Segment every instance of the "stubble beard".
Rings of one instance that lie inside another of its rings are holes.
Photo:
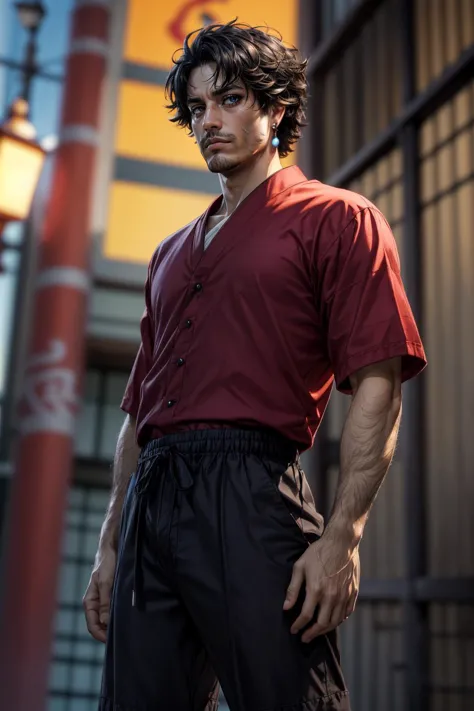
[[[213,173],[220,174],[225,174],[233,171],[239,166],[239,162],[234,159],[221,155],[213,155],[207,163],[208,170]]]

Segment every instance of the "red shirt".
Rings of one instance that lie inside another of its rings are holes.
[[[366,365],[401,355],[403,381],[415,375],[425,366],[425,353],[401,280],[399,259],[393,235],[384,217],[369,201],[356,194],[307,179],[296,166],[280,170],[260,185],[244,200],[204,252],[203,247],[206,218],[220,207],[219,197],[203,215],[162,242],[151,259],[145,291],[146,307],[141,323],[142,341],[121,406],[137,420],[137,440],[142,447],[149,439],[174,432],[205,427],[261,427],[274,429],[306,449],[310,447],[328,401],[334,379],[339,390],[350,393],[349,376]]]

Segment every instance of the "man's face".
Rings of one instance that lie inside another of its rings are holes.
[[[243,84],[240,80],[231,86],[226,87],[225,91],[216,93],[215,80],[215,64],[205,64],[193,70],[188,81],[188,105],[192,118],[192,130],[210,172],[226,174],[250,164],[257,156],[269,148],[271,140],[271,114],[266,115],[254,100],[252,92],[247,92]]]

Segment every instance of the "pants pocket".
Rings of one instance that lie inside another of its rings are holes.
[[[284,466],[275,462],[262,461],[260,466],[254,469],[252,480],[252,499],[257,518],[254,533],[267,555],[274,563],[286,565],[293,564],[304,552],[311,541],[307,538],[298,521],[297,507],[290,506],[286,498],[279,488],[280,481],[287,470]]]

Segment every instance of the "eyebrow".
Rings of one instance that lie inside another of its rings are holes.
[[[237,84],[231,84],[219,90],[213,90],[211,93],[213,97],[217,97],[223,94],[233,90],[244,90],[244,86]],[[198,97],[190,96],[187,99],[187,104],[201,103],[202,99]]]

